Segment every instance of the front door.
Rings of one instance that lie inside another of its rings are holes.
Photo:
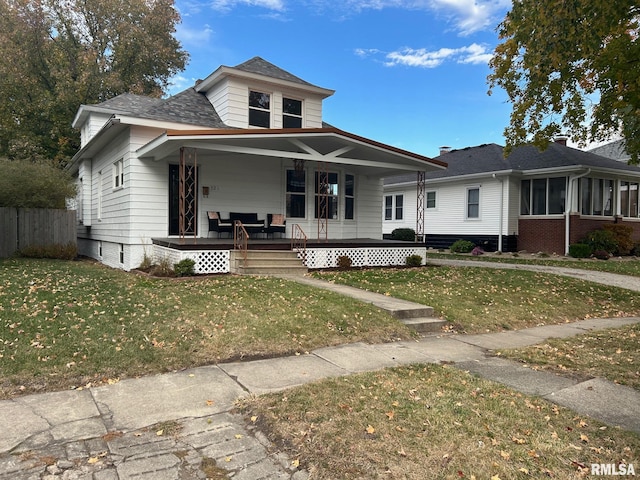
[[[197,230],[197,190],[198,186],[197,177],[198,170],[196,166],[192,165],[185,165],[184,186],[184,235],[194,235]],[[180,207],[181,201],[180,196],[181,192],[180,183],[180,165],[169,165],[169,235],[180,235]]]

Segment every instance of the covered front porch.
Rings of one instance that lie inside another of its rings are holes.
[[[305,244],[296,243],[287,238],[277,239],[262,239],[258,238],[247,241],[247,250],[262,251],[294,251],[302,264],[309,269],[336,268],[339,257],[346,256],[351,259],[353,267],[380,267],[405,265],[407,256],[418,255],[426,259],[426,245],[422,242],[414,242],[370,239],[364,238],[323,240],[308,239]],[[232,273],[234,258],[242,253],[234,248],[234,239],[203,238],[153,238],[153,257],[156,262],[166,258],[173,264],[190,257],[195,263],[195,273],[202,274]]]

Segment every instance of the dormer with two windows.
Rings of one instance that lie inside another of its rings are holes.
[[[246,129],[254,128],[273,129],[304,128],[322,128],[322,101],[332,95],[334,91],[313,85],[265,61],[258,56],[235,67],[221,67],[195,86],[197,92],[204,93],[224,123],[230,127]]]

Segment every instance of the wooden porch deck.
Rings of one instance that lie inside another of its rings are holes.
[[[152,244],[183,251],[196,250],[234,250],[233,238],[215,238],[193,237],[177,238],[152,238]],[[307,248],[322,249],[347,248],[378,247],[425,247],[425,242],[415,242],[361,238],[362,239],[329,239],[328,241],[315,239],[308,239],[306,244]],[[291,238],[268,239],[260,238],[249,238],[248,249],[253,250],[291,250]]]

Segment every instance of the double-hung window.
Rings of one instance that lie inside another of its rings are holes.
[[[122,188],[124,185],[124,176],[123,159],[118,159],[113,165],[113,188]]]
[[[349,174],[345,174],[345,190],[344,194],[345,200],[345,204],[344,219],[350,220],[354,220],[355,194],[355,179],[354,175]]]
[[[315,172],[315,212],[316,218],[338,219],[338,173],[334,172]]]
[[[271,99],[270,94],[251,90],[249,93],[249,125],[257,127],[270,128],[271,111],[270,102]]]
[[[289,218],[306,218],[306,178],[305,171],[287,170],[286,173],[286,216]]]
[[[403,220],[404,200],[404,196],[400,194],[401,195],[389,195],[385,196],[384,203],[384,220]]]
[[[302,128],[302,101],[285,97],[283,100],[283,128]]]
[[[426,194],[426,208],[429,209],[435,209],[436,207],[436,191],[427,191]]]
[[[468,187],[466,194],[466,219],[478,219],[480,216],[480,187]]]

